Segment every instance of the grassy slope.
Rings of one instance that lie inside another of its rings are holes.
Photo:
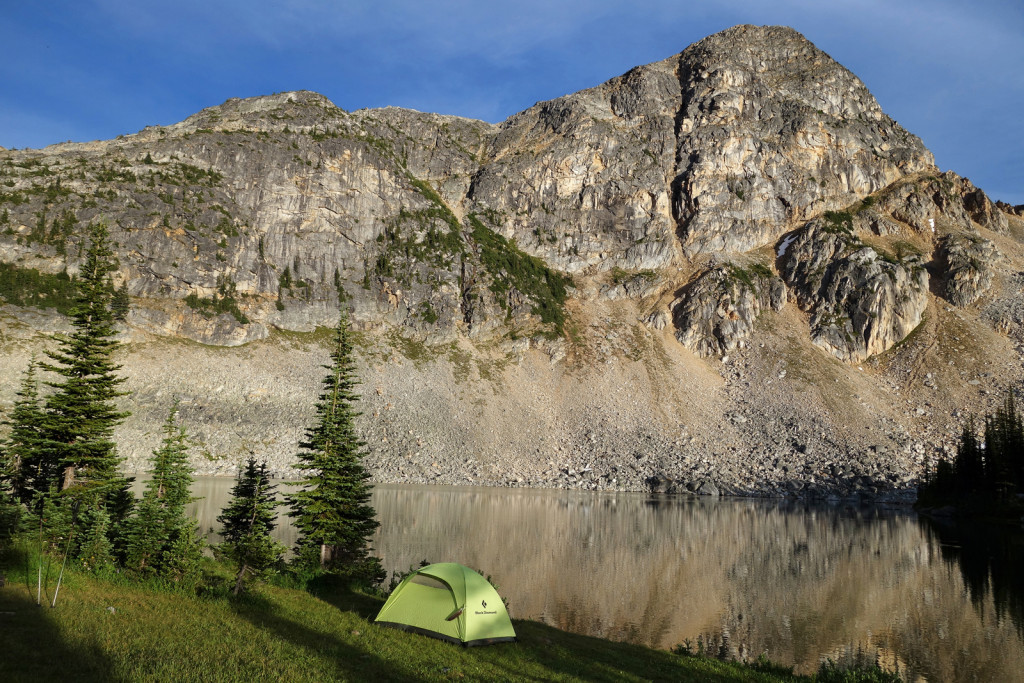
[[[535,681],[564,680],[610,681],[659,680],[746,681],[806,680],[768,674],[744,667],[566,633],[535,622],[516,621],[519,643],[466,649],[429,638],[380,627],[369,622],[382,605],[379,599],[343,591],[327,591],[319,598],[302,591],[267,586],[245,599],[199,598],[76,574],[65,578],[56,609],[35,606],[35,576],[24,556],[7,563],[8,584],[0,590],[0,681],[92,680],[101,681],[164,680],[168,681],[483,680]],[[50,596],[57,569],[51,568]]]

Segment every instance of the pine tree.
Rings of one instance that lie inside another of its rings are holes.
[[[122,282],[122,285],[113,292],[111,303],[111,311],[114,320],[120,322],[125,321],[130,309],[130,298],[127,289],[127,284]]]
[[[164,556],[160,572],[161,576],[175,583],[182,589],[190,589],[195,588],[202,578],[201,563],[205,541],[198,535],[198,525],[192,520],[187,520],[172,532],[170,546]]]
[[[195,525],[185,513],[185,507],[192,499],[190,491],[193,479],[184,429],[177,421],[178,405],[175,401],[164,424],[162,445],[152,453],[150,476],[135,516],[128,520],[126,527],[125,566],[129,569],[146,573],[161,573],[174,560],[172,547],[180,537],[192,538]]]
[[[7,540],[13,535],[17,528],[21,517],[21,508],[14,493],[14,477],[12,473],[17,471],[11,466],[12,458],[9,453],[9,449],[0,445],[0,464],[3,470],[0,480],[0,549],[2,549]]]
[[[358,381],[347,317],[342,313],[337,327],[330,365],[324,366],[329,372],[323,381],[323,390],[316,405],[317,423],[307,430],[305,440],[300,442],[297,467],[305,472],[305,478],[296,484],[300,489],[287,497],[300,534],[296,553],[299,563],[325,570],[345,573],[372,580],[384,578],[378,560],[369,556],[368,539],[378,525],[373,507],[369,505],[371,490],[368,474],[362,466],[365,443],[357,437],[355,426]]]
[[[1020,488],[1022,482],[1019,479],[1020,462],[1024,452],[1024,423],[1016,407],[1014,396],[1011,392],[994,414],[986,417],[985,424],[985,469],[984,476],[986,494],[993,494],[1001,501],[1009,501]]]
[[[231,500],[217,519],[222,524],[223,550],[236,563],[237,571],[233,593],[237,595],[243,588],[246,576],[257,577],[280,560],[285,550],[284,546],[273,540],[271,533],[276,525],[276,508],[280,505],[275,496],[277,487],[270,483],[265,460],[257,466],[255,458],[250,456],[244,469],[239,472],[238,479],[231,491]]]
[[[56,479],[57,471],[50,461],[43,457],[42,446],[42,432],[46,418],[39,395],[39,384],[36,374],[37,362],[33,356],[26,370],[9,417],[5,422],[11,428],[4,453],[4,478],[11,496],[16,500],[26,504],[39,494],[46,491],[50,483]]]
[[[79,273],[76,302],[71,311],[73,331],[70,335],[54,337],[59,348],[47,354],[53,363],[42,364],[43,368],[59,375],[60,381],[46,383],[55,390],[45,401],[47,421],[43,431],[43,453],[47,471],[57,471],[59,480],[54,482],[63,495],[89,502],[93,506],[121,506],[130,482],[118,473],[119,460],[112,437],[114,428],[129,414],[117,410],[113,400],[126,394],[117,388],[125,380],[116,374],[120,367],[111,359],[118,347],[110,309],[111,297],[108,276],[115,268],[114,255],[109,246],[107,228],[101,223],[90,226],[90,244]],[[110,509],[112,521],[117,523],[124,510]]]
[[[22,509],[13,496],[7,491],[0,490],[0,550],[8,542],[18,529],[22,514]]]
[[[100,507],[84,506],[77,524],[78,532],[76,547],[73,553],[87,570],[98,570],[114,566],[113,546],[109,539],[111,520],[106,508]],[[70,533],[76,533],[74,527]]]
[[[962,497],[971,495],[978,491],[983,486],[984,476],[984,451],[977,437],[973,420],[969,420],[962,433],[954,466],[956,478],[957,494]]]
[[[1024,490],[1024,420],[1017,409],[1012,392],[994,413],[985,417],[983,437],[980,441],[972,420],[963,428],[956,456],[952,464],[940,460],[934,472],[929,472],[919,491],[919,503],[928,506],[954,504],[977,513],[982,512],[1015,519],[1024,511],[1024,506],[1016,494]]]

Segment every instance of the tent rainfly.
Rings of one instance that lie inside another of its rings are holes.
[[[488,581],[476,571],[456,563],[436,563],[416,570],[395,588],[375,619],[377,623],[469,646],[515,641],[516,635],[502,599]]]

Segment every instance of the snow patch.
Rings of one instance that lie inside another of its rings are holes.
[[[788,247],[796,238],[795,233],[786,237],[778,248],[777,257],[780,258],[785,254]]]

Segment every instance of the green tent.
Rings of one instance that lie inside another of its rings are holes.
[[[476,571],[456,563],[439,563],[420,568],[404,579],[394,590],[374,620],[378,623],[470,646],[515,640],[516,635],[502,599],[488,581]]]

